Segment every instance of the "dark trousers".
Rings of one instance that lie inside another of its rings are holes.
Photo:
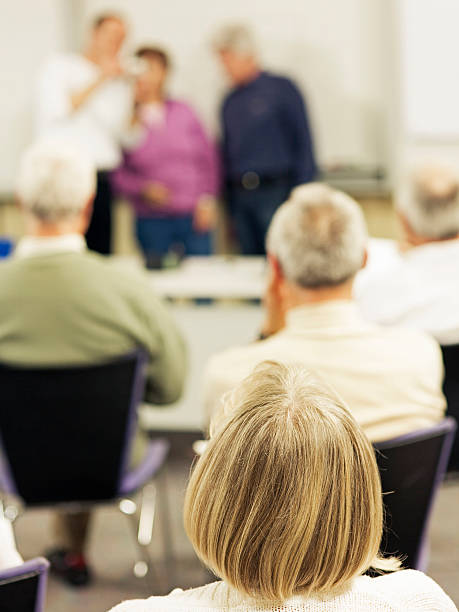
[[[154,218],[144,217],[139,217],[136,221],[136,233],[138,241],[145,255],[156,255],[163,256],[167,254],[169,250],[174,249],[178,250],[182,254],[189,256],[194,255],[210,255],[212,250],[212,237],[210,232],[196,232],[193,228],[193,218],[191,214],[179,217]]]
[[[88,248],[93,251],[106,255],[111,254],[111,229],[112,217],[111,213],[112,203],[112,191],[107,172],[101,171],[97,173],[97,190],[93,205],[93,211],[90,223],[86,233],[86,240]]]
[[[292,186],[291,181],[286,178],[266,183],[262,182],[257,188],[250,190],[238,185],[232,185],[229,190],[229,204],[241,250],[244,255],[265,255],[265,237],[272,218],[277,209],[289,196]]]
[[[54,516],[54,529],[58,544],[58,547],[78,554],[84,554],[87,541],[91,515],[89,511],[83,511],[71,513],[62,511]]]

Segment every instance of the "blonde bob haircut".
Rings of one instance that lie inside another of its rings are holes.
[[[329,592],[342,586],[371,567],[378,570],[397,570],[400,564],[397,560],[377,557],[384,523],[380,479],[372,445],[342,402],[322,384],[313,379],[303,367],[264,361],[224,400],[226,417],[222,420],[194,469],[186,494],[184,513],[185,529],[199,557],[217,575],[240,592],[262,601],[281,602],[295,595],[306,596]]]

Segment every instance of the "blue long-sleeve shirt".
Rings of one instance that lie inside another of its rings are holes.
[[[246,172],[252,171],[261,176],[273,177],[290,174],[293,185],[311,181],[315,176],[317,171],[310,128],[305,103],[297,87],[287,78],[262,72],[258,77],[246,85],[234,89],[225,99],[222,109],[223,137],[223,156],[227,180],[238,179]]]

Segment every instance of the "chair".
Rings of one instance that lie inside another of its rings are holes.
[[[456,420],[449,417],[433,427],[411,433],[383,442],[375,443],[376,456],[380,472],[386,512],[385,531],[381,544],[381,550],[385,553],[398,555],[404,557],[404,567],[425,571],[427,564],[427,536],[430,517],[435,498],[444,476],[457,426]]]
[[[19,496],[27,506],[63,506],[68,510],[82,510],[84,506],[102,502],[111,502],[134,493],[154,476],[165,462],[169,447],[167,440],[155,439],[150,442],[143,460],[135,469],[129,469],[130,452],[136,428],[136,412],[144,392],[146,356],[138,350],[126,355],[97,365],[64,367],[14,367],[0,364],[0,386],[3,406],[0,412],[0,442],[3,453],[3,463],[0,467],[0,489],[4,494]],[[137,542],[143,559],[135,564],[135,574],[144,576],[152,565],[146,548],[151,540],[154,515],[155,492],[152,484],[148,484],[143,491]],[[119,509],[134,518],[137,508],[133,500],[121,500]],[[169,528],[165,515],[165,532]]]
[[[36,558],[17,566],[0,571],[0,610],[3,612],[43,612],[44,606],[46,591],[46,586],[49,564],[47,560],[43,558]]]
[[[443,386],[443,391],[447,400],[447,415],[455,418],[459,423],[459,344],[454,345],[447,345],[441,346],[444,364],[445,374]],[[453,444],[448,467],[448,472],[459,472],[459,436],[457,436]]]

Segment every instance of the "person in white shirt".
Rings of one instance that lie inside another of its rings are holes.
[[[119,165],[121,158],[121,143],[130,121],[133,95],[130,78],[124,70],[120,58],[121,49],[126,36],[126,27],[121,17],[111,12],[99,17],[94,21],[84,53],[63,54],[50,58],[43,67],[38,78],[37,107],[36,118],[38,139],[56,141],[75,146],[88,155],[98,170],[98,182],[93,215],[86,236],[89,249],[104,254],[111,253],[111,192],[108,173]]]
[[[356,286],[356,296],[360,309],[366,318],[384,325],[400,325],[423,330],[434,336],[441,345],[459,344],[459,285],[457,281],[459,266],[459,176],[449,167],[437,165],[430,165],[419,168],[407,183],[397,202],[397,210],[403,234],[403,245],[399,253],[392,258],[386,267],[379,266],[375,273],[365,275]]]
[[[185,529],[198,556],[221,580],[202,587],[120,604],[111,612],[197,611],[354,612],[457,611],[455,605],[435,582],[420,572],[412,570],[398,571],[401,563],[395,558],[383,558],[378,554],[383,528],[383,510],[381,485],[373,448],[348,409],[334,393],[311,376],[304,367],[265,362],[224,399],[225,420],[219,421],[206,449],[194,468],[186,493],[184,511]],[[364,574],[371,568],[390,573],[373,578]]]
[[[443,373],[441,354],[436,342],[422,332],[381,328],[364,320],[351,297],[354,276],[365,263],[367,235],[363,216],[357,203],[345,194],[321,184],[310,184],[296,188],[289,199],[275,214],[268,233],[267,242],[269,278],[265,299],[266,319],[263,330],[264,339],[247,346],[232,348],[212,357],[206,368],[204,385],[206,409],[209,415],[218,410],[223,393],[235,386],[262,360],[273,359],[286,363],[301,362],[318,376],[327,380],[350,406],[353,414],[371,440],[380,441],[430,426],[444,418],[445,400],[441,390]]]

